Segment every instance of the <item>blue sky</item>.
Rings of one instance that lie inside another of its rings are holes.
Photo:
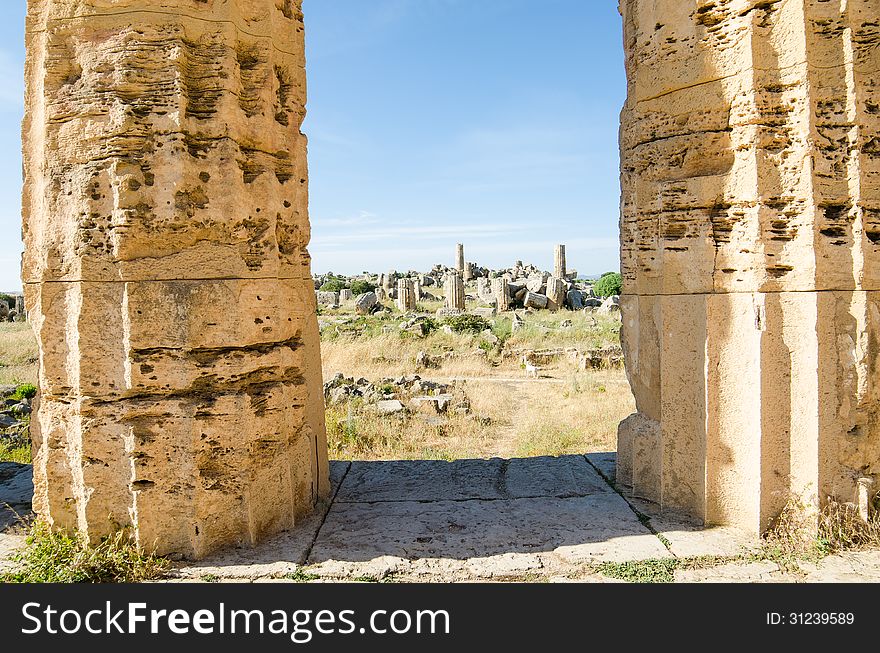
[[[467,259],[491,267],[508,266],[518,259],[551,268],[554,243],[567,243],[569,267],[588,275],[618,268],[619,167],[617,144],[618,118],[625,96],[620,16],[612,0],[305,0],[309,88],[308,116],[304,129],[309,138],[313,270],[352,273],[363,270],[426,269],[435,263],[454,264],[455,242],[465,242]],[[0,145],[5,156],[0,157],[0,290],[18,289],[20,247],[20,131],[25,0],[8,0],[0,29]]]

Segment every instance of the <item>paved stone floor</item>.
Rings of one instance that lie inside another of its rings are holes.
[[[332,499],[290,532],[275,537],[255,547],[242,546],[196,564],[180,563],[173,572],[173,581],[286,582],[293,580],[408,580],[431,581],[518,580],[568,582],[620,582],[601,573],[600,564],[706,556],[729,558],[749,554],[758,544],[732,529],[706,529],[659,514],[652,504],[625,497],[614,488],[614,453],[549,458],[442,461],[341,462],[332,463]],[[715,582],[880,581],[880,552],[870,551],[829,557],[817,565],[803,564],[801,569],[784,571],[773,562],[740,560],[702,568],[675,569],[674,578],[680,582]],[[31,491],[29,466],[0,463],[0,502],[12,505],[0,513],[0,559],[22,544],[23,536],[15,533],[16,515],[27,516]]]

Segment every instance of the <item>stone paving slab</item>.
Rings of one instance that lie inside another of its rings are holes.
[[[603,452],[599,453],[590,453],[585,455],[585,458],[607,479],[613,484],[616,480],[616,464],[617,456],[616,452]]]
[[[670,551],[677,557],[686,558],[704,556],[715,556],[732,557],[760,550],[760,543],[758,539],[736,528],[716,526],[703,526],[685,517],[671,513],[661,513],[658,505],[652,502],[630,496],[625,497],[635,510],[648,517],[650,527],[669,542]]]
[[[464,560],[513,553],[532,554],[549,551],[569,563],[620,561],[665,557],[670,555],[658,539],[641,524],[625,502],[616,493],[600,493],[590,496],[574,498],[551,497],[497,501],[439,501],[426,503],[411,501],[384,503],[334,503],[317,538],[308,562],[319,563],[331,560],[365,562],[386,555],[405,559],[432,558]]]
[[[405,501],[435,501],[494,500],[536,497],[576,497],[613,491],[582,456],[563,456],[505,460],[495,458],[486,460],[354,462],[335,500],[340,503]]]
[[[669,548],[676,557],[683,558],[706,556],[733,557],[760,550],[760,543],[754,538],[734,528],[722,527],[700,527],[685,522],[660,517],[650,519],[650,526],[669,542]]]
[[[815,564],[800,562],[799,566],[805,574],[804,582],[837,583],[880,583],[880,550],[848,552],[830,556]]]

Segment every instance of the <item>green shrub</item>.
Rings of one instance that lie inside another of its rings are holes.
[[[424,332],[426,336],[436,331],[440,328],[440,324],[434,318],[430,317],[423,318],[423,324]]]
[[[351,288],[352,294],[356,297],[376,290],[376,285],[364,280],[357,280],[351,283]]]
[[[0,301],[5,302],[10,310],[14,309],[16,304],[15,297],[4,293],[0,293]]]
[[[603,275],[596,283],[593,288],[596,295],[605,298],[615,295],[620,295],[622,287],[622,278],[620,274],[615,272],[610,272]]]
[[[92,546],[83,537],[54,532],[43,522],[38,521],[32,526],[25,549],[11,558],[15,563],[13,571],[0,575],[0,581],[27,583],[59,582],[74,583],[140,582],[161,577],[169,565],[167,560],[141,551],[122,530]]]
[[[336,278],[337,279],[332,279],[326,282],[320,287],[320,291],[325,292],[339,292],[346,288],[345,282],[340,279]]]
[[[11,396],[12,399],[20,401],[26,399],[31,399],[36,395],[37,389],[33,384],[27,383],[22,383],[17,386],[15,391]]]
[[[502,319],[496,319],[491,328],[493,334],[503,343],[512,335],[512,321],[506,317]]]
[[[463,314],[462,315],[450,316],[444,319],[444,324],[448,325],[456,333],[480,333],[490,327],[489,323],[483,318],[477,315]]]

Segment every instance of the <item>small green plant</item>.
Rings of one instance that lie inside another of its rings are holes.
[[[496,349],[497,345],[489,342],[485,340],[481,340],[478,346],[481,350],[487,353],[493,353]]]
[[[489,323],[483,318],[477,315],[465,314],[446,317],[442,323],[449,326],[455,333],[479,333],[489,328]]]
[[[71,536],[60,532],[54,532],[45,522],[37,521],[31,528],[25,549],[12,557],[16,569],[0,575],[0,581],[26,583],[132,583],[156,579],[162,577],[170,564],[166,559],[146,553],[133,543],[126,531],[121,530],[93,545],[80,535]]]
[[[674,581],[674,572],[681,562],[675,558],[662,558],[620,563],[606,562],[599,565],[596,570],[606,576],[634,583],[670,583]]]
[[[301,568],[297,568],[295,571],[284,576],[285,579],[293,582],[304,583],[316,580],[320,577],[319,576],[306,572]]]
[[[16,386],[15,392],[9,397],[14,400],[20,401],[33,398],[37,392],[37,388],[33,384],[27,383],[22,383]]]
[[[206,574],[201,576],[200,580],[205,583],[217,583],[221,580],[219,577],[213,574]]]
[[[352,282],[350,288],[354,297],[356,297],[376,290],[376,285],[364,280],[357,280]]]
[[[596,283],[593,288],[594,291],[597,296],[606,298],[615,295],[620,295],[622,288],[622,278],[620,274],[615,272],[610,272],[603,275]]]

